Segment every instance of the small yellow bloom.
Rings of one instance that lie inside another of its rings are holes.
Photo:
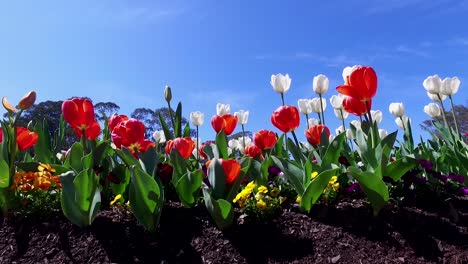
[[[302,200],[302,197],[301,196],[297,196],[296,199],[296,203],[299,203],[300,204]]]
[[[335,183],[334,185],[333,183],[333,188],[335,192],[339,190],[340,184],[339,183]]]
[[[255,198],[258,202],[258,200],[262,200],[264,196],[264,195],[260,193],[256,193],[255,195]]]
[[[41,172],[45,171],[49,172],[53,172],[57,171],[53,168],[52,168],[50,164],[40,164],[38,167],[38,171]]]
[[[269,193],[268,192],[268,188],[262,185],[258,188],[258,193],[265,194]]]
[[[121,196],[123,195],[119,194],[117,195],[116,195],[114,199],[110,203],[111,207],[113,205],[123,197]]]
[[[250,181],[252,182],[249,182],[245,188],[246,189],[253,190],[256,186],[256,185],[254,181]]]
[[[278,196],[280,192],[280,189],[278,187],[274,187],[270,192],[270,195],[274,198]]]
[[[337,182],[338,178],[337,176],[332,176],[332,177],[329,182],[329,184],[333,184]]]
[[[315,171],[316,172],[312,172],[310,177],[312,178],[310,179],[313,179],[317,177],[319,173]]]
[[[256,206],[258,209],[262,210],[266,209],[267,205],[263,200],[258,200]]]

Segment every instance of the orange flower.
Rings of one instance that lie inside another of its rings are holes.
[[[195,142],[194,144],[193,140],[189,137],[182,138],[181,137],[171,140],[167,141],[165,149],[166,153],[169,154],[171,153],[172,149],[176,149],[181,155],[182,157],[186,159],[190,157],[195,147]]]
[[[311,145],[317,145],[319,144],[321,140],[321,136],[324,130],[326,133],[328,137],[330,134],[330,132],[328,128],[324,125],[316,125],[311,127],[305,131],[305,135],[308,141]]]
[[[231,135],[234,130],[236,126],[238,121],[237,117],[230,114],[226,114],[221,116],[220,115],[216,115],[212,117],[211,122],[212,126],[216,133],[218,133],[223,130],[226,135]]]
[[[39,137],[37,133],[31,131],[24,127],[17,127],[17,135],[16,140],[18,147],[20,151],[27,149],[33,146],[37,143]],[[3,131],[0,127],[0,144],[3,140]]]
[[[84,131],[86,137],[90,140],[96,139],[100,133],[100,127],[99,123],[95,120],[94,109],[93,105],[89,99],[81,98],[74,98],[70,100],[65,100],[62,105],[62,113],[64,118],[67,122],[73,129],[78,137],[81,137]]]
[[[253,140],[255,145],[261,149],[270,149],[274,147],[277,141],[276,135],[273,131],[265,130],[260,130],[253,135]]]
[[[279,106],[273,113],[271,117],[271,121],[273,125],[283,132],[286,133],[295,130],[299,126],[300,122],[299,112],[297,108],[294,106]]]
[[[219,163],[220,162],[226,177],[226,183],[228,184],[232,184],[238,177],[240,173],[241,167],[239,163],[234,159],[230,159],[226,160],[222,159],[217,159]],[[208,169],[208,174],[211,172],[209,171],[215,168],[211,166],[210,166],[212,160],[209,160],[206,164],[206,165]]]
[[[247,146],[246,145],[244,152],[244,154],[250,157],[254,158],[258,156],[260,156],[261,160],[263,158],[262,153],[262,149],[261,149],[257,146],[255,144],[251,144]]]

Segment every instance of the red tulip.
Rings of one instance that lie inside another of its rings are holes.
[[[17,127],[17,135],[16,140],[18,147],[19,150],[22,151],[29,148],[33,146],[37,143],[39,137],[37,133],[31,131],[24,127]],[[3,140],[3,129],[0,128],[0,144]]]
[[[323,130],[328,135],[326,136],[330,136],[330,132],[328,128],[324,125],[316,125],[311,127],[305,131],[305,135],[307,139],[308,142],[312,145],[317,145],[320,143]]]
[[[253,135],[253,140],[255,145],[261,149],[270,149],[274,147],[277,141],[276,135],[273,131],[265,130],[260,130]]]
[[[226,182],[227,184],[231,184],[238,178],[241,168],[240,164],[234,159],[222,160],[224,159],[216,159],[220,162],[226,177]],[[208,176],[210,172],[215,167],[211,166],[210,167],[211,161],[210,159],[206,164],[206,165],[208,169]]]
[[[258,156],[260,156],[260,158],[263,158],[262,153],[262,149],[260,149],[257,145],[251,144],[247,146],[246,146],[244,150],[244,154],[247,156],[254,158]]]
[[[350,75],[346,84],[337,87],[338,92],[343,94],[354,98],[359,100],[363,102],[367,102],[371,100],[375,96],[377,89],[377,77],[375,72],[372,67],[360,66],[355,69]]]
[[[344,110],[357,116],[361,116],[366,113],[371,109],[372,101],[373,100],[369,100],[366,106],[366,103],[359,100],[355,98],[347,96],[346,95],[343,101],[343,106]]]
[[[199,155],[204,159],[207,159],[208,158],[206,154],[203,150],[205,147],[211,144],[215,144],[214,143],[213,141],[208,141],[200,145],[198,151],[199,151]]]
[[[176,149],[180,154],[182,157],[186,159],[190,157],[195,147],[195,143],[193,141],[190,137],[186,137],[184,138],[180,137],[172,140],[167,141],[165,149],[166,153],[169,154],[171,153],[172,149]]]
[[[211,120],[211,122],[212,126],[216,133],[218,133],[223,130],[226,135],[231,135],[234,130],[236,126],[238,121],[237,117],[230,114],[226,114],[221,116],[217,115],[213,116]]]
[[[108,118],[108,126],[111,133],[115,127],[121,122],[125,121],[129,119],[126,115],[117,115],[115,114]]]
[[[120,149],[124,146],[137,158],[138,158],[137,152],[146,152],[150,147],[154,147],[155,145],[151,140],[145,139],[145,132],[146,128],[142,122],[133,118],[121,122],[113,129],[111,137],[116,147]]]
[[[93,140],[97,138],[100,132],[100,127],[99,123],[95,120],[94,111],[94,107],[89,99],[81,98],[72,98],[74,99],[64,101],[62,105],[62,113],[65,120],[73,129],[78,137],[81,137],[84,130],[85,135],[89,140]]]
[[[299,126],[300,122],[299,112],[297,108],[294,106],[279,106],[273,113],[271,117],[271,121],[273,125],[283,132],[286,133],[295,130]]]

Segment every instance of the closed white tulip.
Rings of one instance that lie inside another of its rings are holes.
[[[411,120],[408,116],[404,116],[400,118],[396,118],[395,121],[396,125],[397,123],[397,126],[403,129],[404,129],[407,123],[412,121]]]
[[[441,88],[439,93],[447,96],[450,96],[458,92],[459,87],[461,82],[460,81],[458,78],[459,77],[453,77],[451,78],[445,78],[442,82]]]
[[[437,75],[432,75],[434,76],[428,76],[423,82],[423,86],[426,90],[428,92],[433,94],[437,94],[439,93],[441,88],[442,82],[441,78]]]
[[[378,110],[371,110],[371,112],[372,120],[378,124],[380,124],[382,120],[383,116],[382,111]]]
[[[329,80],[325,75],[321,74],[319,74],[313,78],[313,88],[314,92],[320,95],[322,95],[328,91],[329,85]]]
[[[379,136],[381,139],[385,138],[388,134],[387,130],[383,129],[379,129],[378,132],[379,132]]]
[[[239,145],[239,140],[235,139],[232,139],[228,141],[228,147],[231,149],[238,149]]]
[[[361,122],[358,120],[352,120],[350,123],[356,128],[360,128],[361,126]]]
[[[332,95],[330,99],[330,102],[331,104],[334,109],[341,109],[343,104],[344,96],[341,94],[337,94],[339,95]]]
[[[312,112],[317,113],[321,113],[322,111],[321,109],[320,98],[312,98],[314,99],[309,99],[311,100],[310,103],[312,108]],[[324,98],[321,99],[323,107],[323,111],[325,111],[326,107],[326,99]]]
[[[166,142],[166,138],[163,130],[158,130],[153,133],[153,137],[156,143],[162,143]]]
[[[245,125],[247,123],[249,115],[249,111],[240,110],[240,111],[234,113],[234,117],[235,115],[238,119],[238,124]]]
[[[349,115],[350,114],[343,109],[336,109],[335,107],[334,112],[335,116],[339,119],[342,120],[346,119]]]
[[[272,75],[271,78],[271,82],[270,82],[275,92],[280,93],[286,93],[290,88],[291,83],[291,79],[288,74],[285,75],[279,74],[275,75]]]
[[[439,102],[442,101],[444,101],[447,97],[446,95],[442,94],[435,94],[428,92],[427,93],[428,96],[431,100]]]
[[[298,105],[299,109],[302,114],[307,115],[311,113],[312,112],[312,108],[311,101],[310,99],[299,99],[298,101]]]
[[[389,109],[390,113],[396,117],[401,117],[405,115],[405,110],[404,106],[402,102],[394,102],[396,103],[392,103],[389,105]]]
[[[242,153],[244,153],[245,147],[250,145],[253,144],[252,141],[253,140],[249,137],[239,137],[238,140],[238,144],[239,142],[237,149],[238,147],[238,150]]]
[[[346,131],[346,135],[347,139],[353,139],[354,137],[354,136],[351,129],[347,129]]]
[[[204,122],[204,115],[203,113],[199,111],[195,111],[190,113],[190,119],[193,125],[196,126],[201,126]]]
[[[316,126],[314,125],[319,125],[320,121],[318,119],[314,118],[310,118],[309,117],[308,122],[309,127]]]
[[[441,116],[441,110],[437,104],[435,103],[429,103],[428,105],[424,106],[424,112],[427,114],[431,117],[437,117]]]
[[[220,116],[222,116],[226,114],[230,114],[230,105],[228,104],[217,103],[216,107],[217,111],[217,115]]]

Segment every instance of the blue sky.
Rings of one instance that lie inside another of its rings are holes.
[[[372,108],[383,110],[384,116],[381,127],[393,132],[397,128],[387,106],[392,102],[403,102],[417,134],[429,135],[419,130],[419,123],[428,118],[422,109],[429,101],[421,82],[429,75],[438,74],[442,77],[459,76],[462,84],[454,98],[455,104],[468,104],[468,58],[468,1],[442,0],[360,0],[338,1],[251,1],[128,1],[121,0],[83,1],[18,1],[0,1],[0,94],[15,104],[27,91],[34,90],[38,92],[38,101],[63,100],[73,96],[89,96],[94,102],[113,101],[121,107],[121,114],[129,114],[137,107],[157,108],[166,106],[163,96],[164,86],[169,83],[173,90],[174,105],[179,101],[183,101],[183,113],[187,118],[190,112],[198,110],[205,113],[205,122],[200,131],[203,141],[215,137],[209,121],[216,111],[216,103],[230,103],[232,112],[242,109],[251,111],[246,129],[254,132],[264,128],[279,132],[270,122],[270,115],[281,103],[280,96],[274,92],[270,84],[270,74],[287,73],[292,77],[292,87],[285,97],[287,104],[296,105],[298,99],[315,97],[311,87],[314,75],[325,74],[330,80],[330,90],[324,95],[327,99],[336,92],[335,87],[343,82],[341,75],[343,67],[359,64],[373,66],[379,76],[379,87]],[[327,125],[333,130],[340,125],[329,104],[325,114]],[[297,134],[301,139],[306,125],[303,118]]]

